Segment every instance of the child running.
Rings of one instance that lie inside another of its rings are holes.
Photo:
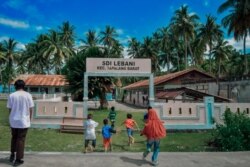
[[[114,128],[115,124],[115,121],[117,113],[116,114],[115,108],[116,107],[112,106],[108,116],[109,121],[110,120],[112,128]]]
[[[112,150],[112,141],[111,139],[112,133],[116,133],[116,129],[115,131],[108,123],[108,119],[104,119],[103,122],[104,126],[102,127],[102,131],[103,141],[104,151],[107,152],[108,150],[109,147],[111,152]]]
[[[90,151],[93,151],[96,145],[96,138],[95,129],[98,125],[98,123],[93,120],[92,119],[93,115],[92,114],[88,114],[87,116],[87,120],[84,122],[85,132],[85,148],[84,153],[88,152],[87,151],[88,145],[89,147],[89,142],[92,141],[92,147],[90,144]]]
[[[163,125],[163,122],[159,119],[157,114],[155,110],[153,109],[149,109],[148,112],[148,117],[143,130],[142,129],[141,135],[145,135],[147,139],[147,149],[143,154],[143,156],[144,160],[151,151],[151,147],[153,146],[153,154],[151,159],[154,166],[157,166],[158,164],[158,158],[160,142],[160,139],[166,136],[166,130]]]
[[[127,130],[128,140],[128,144],[130,147],[132,143],[133,144],[135,139],[134,139],[133,135],[134,127],[135,125],[139,131],[139,128],[135,120],[132,119],[132,114],[128,113],[127,115],[127,119],[120,125],[123,125],[124,123]]]

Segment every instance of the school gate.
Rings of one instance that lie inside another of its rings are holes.
[[[149,59],[130,59],[110,58],[87,58],[86,61],[86,71],[84,74],[84,85],[83,106],[83,116],[85,119],[88,113],[88,77],[91,76],[101,76],[106,77],[104,76],[117,77],[148,77],[149,79],[149,105],[153,106],[155,97],[154,96],[154,77],[152,72],[151,74],[151,60]]]

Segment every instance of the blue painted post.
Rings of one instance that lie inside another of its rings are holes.
[[[84,75],[84,89],[83,104],[83,118],[86,118],[88,113],[88,73],[85,72]]]
[[[150,73],[149,82],[149,105],[152,106],[154,105],[154,77],[153,72],[151,75]]]
[[[212,128],[213,122],[212,122],[214,110],[214,97],[206,96],[208,97],[204,97],[204,102],[206,114],[206,124],[208,128]]]

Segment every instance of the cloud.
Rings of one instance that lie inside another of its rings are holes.
[[[19,28],[26,29],[30,27],[30,26],[29,24],[24,22],[25,21],[14,20],[7,18],[0,17],[0,24],[7,26],[9,26],[13,28]]]
[[[128,40],[132,38],[131,37],[127,35],[126,37],[119,37],[117,38],[121,44],[126,45],[128,44]]]
[[[16,49],[19,50],[25,50],[26,48],[24,43],[14,40],[17,42]],[[4,41],[7,40],[5,41],[9,40],[9,37],[5,36],[0,36],[0,42]]]
[[[35,26],[35,29],[38,31],[40,31],[44,29],[43,26]]]
[[[38,20],[43,19],[44,19],[44,16],[39,12],[38,8],[34,5],[29,4],[29,2],[28,1],[20,0],[10,0],[6,1],[3,5],[4,7],[9,8],[13,10],[15,10],[21,13],[23,13],[27,15],[27,17],[31,18],[40,19]]]
[[[117,34],[120,35],[124,34],[124,31],[121,29],[116,29]]]
[[[234,48],[236,48],[238,50],[243,50],[243,40],[237,42],[234,38],[229,38],[231,39],[226,39],[230,45],[234,46]],[[250,38],[249,35],[246,39],[246,48],[250,48]]]
[[[208,0],[204,0],[203,3],[205,7],[208,7],[209,5],[209,1]]]
[[[0,38],[0,42],[5,41],[3,40],[8,40],[10,38],[6,36],[1,36]]]
[[[130,56],[128,54],[128,47],[124,47],[124,49],[122,53],[123,57],[125,58],[129,58]]]
[[[17,50],[25,50],[26,49],[25,44],[24,44],[20,42],[18,42],[18,44],[16,46]]]
[[[22,7],[24,3],[24,1],[20,0],[9,0],[7,1],[3,4],[3,5],[10,8],[15,9],[20,9],[21,5]]]

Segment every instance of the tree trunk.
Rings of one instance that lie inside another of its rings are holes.
[[[106,97],[106,93],[105,88],[102,88],[100,94],[100,109],[103,109],[108,107],[108,103]]]
[[[184,34],[184,38],[185,48],[185,69],[187,69],[187,45],[186,36]]]
[[[211,73],[212,69],[211,71],[212,67],[212,63],[211,56],[212,48],[212,44],[210,42],[209,47],[209,73]]]
[[[191,60],[192,58],[192,66],[194,62],[194,60],[193,53],[191,48],[190,43],[188,43],[188,47],[190,52]]]
[[[218,91],[217,95],[220,96],[220,68],[221,64],[221,60],[219,57],[219,63],[218,67],[219,65],[218,70],[217,82],[218,84]]]
[[[180,70],[180,60],[179,55],[177,50],[177,66],[179,72]]]
[[[167,55],[167,68],[169,74],[170,67],[169,58],[169,54],[165,54]]]
[[[219,63],[218,72],[218,77],[220,78],[221,65],[221,59],[219,59]]]
[[[245,75],[249,74],[248,73],[248,58],[246,52],[246,39],[247,35],[245,33],[243,40],[243,49],[245,61]]]

